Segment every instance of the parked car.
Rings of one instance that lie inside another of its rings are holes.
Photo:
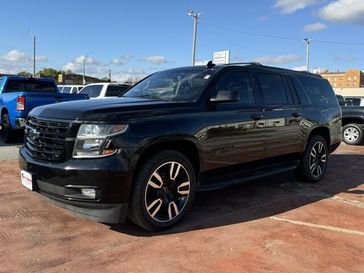
[[[347,97],[343,98],[345,99],[345,105],[348,106],[364,106],[364,97]]]
[[[58,88],[60,93],[75,94],[79,93],[79,91],[85,86],[83,85],[58,85]]]
[[[336,95],[342,110],[342,127],[343,125],[342,134],[342,138],[345,143],[351,145],[358,145],[363,142],[364,116],[364,106],[355,106],[351,103],[348,104],[345,97],[345,100],[343,96]]]
[[[300,178],[309,182],[317,182],[323,178],[327,168],[328,156],[339,146],[341,139],[341,111],[333,91],[328,82],[318,75],[269,67],[256,64],[233,64],[217,66],[209,62],[207,66],[185,67],[155,73],[132,87],[122,97],[106,100],[81,101],[37,107],[30,113],[27,127],[25,144],[20,150],[19,162],[22,176],[22,184],[51,198],[56,203],[91,219],[108,223],[122,223],[127,217],[143,228],[154,231],[168,228],[176,224],[191,207],[196,191],[219,188],[256,178],[295,169]]]
[[[127,84],[107,83],[93,83],[85,86],[79,93],[82,94],[86,94],[92,99],[102,98],[107,97],[116,97],[120,95],[126,91],[126,90],[131,86]]]
[[[77,95],[77,96],[59,93],[58,89],[55,83],[52,79],[42,78],[30,78],[15,76],[4,76],[0,78],[0,121],[1,127],[0,127],[2,136],[5,142],[11,141],[15,133],[20,131],[22,132],[25,126],[28,112],[37,106],[59,102],[75,100],[87,99],[87,95]]]

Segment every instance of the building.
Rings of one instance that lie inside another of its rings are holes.
[[[333,88],[357,88],[364,87],[364,74],[362,71],[358,70],[349,70],[345,72],[329,72],[327,71],[319,73],[323,78],[327,79]]]
[[[333,88],[335,93],[338,95],[341,95],[345,97],[364,97],[364,88],[347,88],[343,87],[341,88]]]

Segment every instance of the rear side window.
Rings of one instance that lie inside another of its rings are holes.
[[[338,103],[335,95],[329,83],[321,78],[319,78],[311,76],[298,76],[298,78],[302,85],[304,89],[312,104],[317,105],[321,105],[336,104]]]
[[[7,81],[5,88],[5,92],[46,92],[57,93],[57,88],[55,84],[53,82],[49,81],[42,81],[35,79],[20,80],[16,79],[11,79]]]
[[[285,86],[282,77],[278,75],[272,74],[260,73],[256,75],[257,79],[262,91],[264,103],[270,105],[281,105],[288,104],[287,94]]]
[[[123,85],[109,85],[106,92],[106,97],[118,96],[122,94],[128,87],[129,86]]]
[[[91,86],[87,86],[80,91],[81,94],[87,94],[90,98],[94,98],[99,96],[101,92],[103,86],[101,85],[89,85]]]

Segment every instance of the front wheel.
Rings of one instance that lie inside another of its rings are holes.
[[[191,207],[195,193],[195,172],[189,160],[182,154],[176,151],[170,150],[166,150],[158,153],[148,160],[137,170],[138,174],[136,178],[132,196],[130,203],[129,218],[136,224],[147,230],[154,231],[162,230],[171,227],[176,224]]]
[[[326,171],[328,159],[328,147],[326,142],[324,138],[318,135],[313,135],[309,140],[307,144],[306,149],[298,166],[297,171],[298,177],[308,182],[318,182],[323,178]]]
[[[361,126],[356,124],[348,124],[344,126],[343,131],[343,140],[346,144],[353,145],[357,145],[361,143],[363,138],[363,130]]]

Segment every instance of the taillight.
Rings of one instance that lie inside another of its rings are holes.
[[[25,111],[26,97],[24,96],[18,96],[17,99],[16,110],[19,111]]]

